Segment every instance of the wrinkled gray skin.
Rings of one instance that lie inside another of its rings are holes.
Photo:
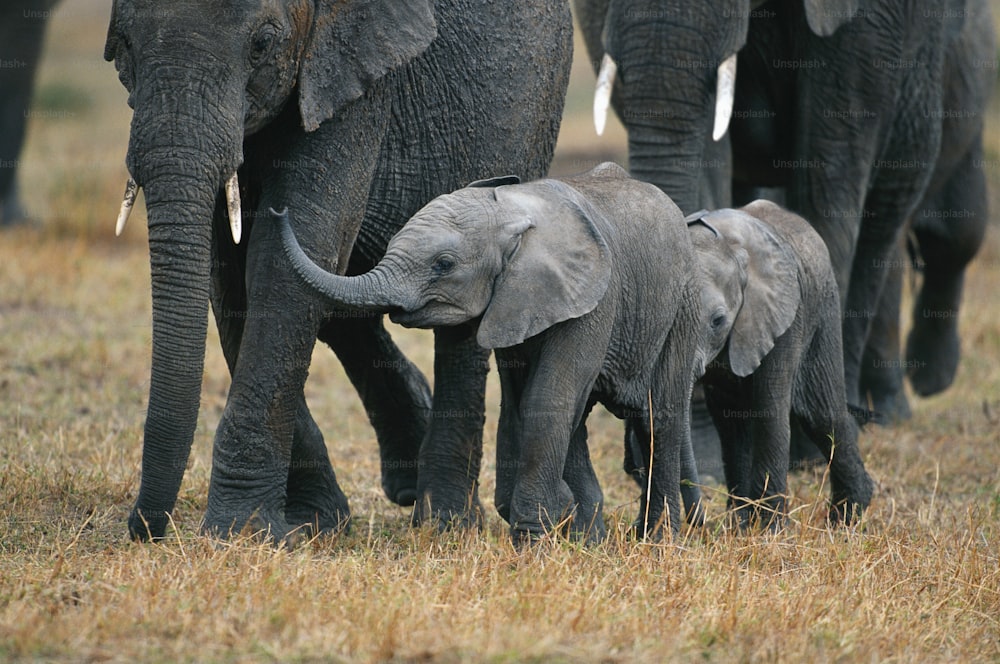
[[[824,243],[805,220],[769,201],[759,200],[737,210],[725,209],[703,215],[689,227],[702,283],[701,328],[706,331],[704,355],[711,358],[701,379],[709,410],[720,435],[729,502],[743,525],[780,526],[785,512],[790,446],[790,415],[794,415],[830,464],[831,503],[830,522],[854,522],[871,500],[874,485],[866,472],[857,446],[858,426],[845,403],[837,286]],[[636,473],[638,453],[633,437],[626,449],[626,469]]]
[[[607,51],[619,63],[613,105],[628,131],[631,175],[661,187],[686,212],[729,205],[731,169],[733,204],[747,202],[764,189],[781,195],[788,206],[810,221],[828,245],[842,299],[846,381],[850,403],[868,405],[892,417],[907,415],[898,345],[899,274],[894,275],[882,300],[883,286],[902,256],[895,253],[901,228],[910,217],[926,267],[905,357],[912,385],[919,394],[931,394],[950,385],[958,360],[957,314],[965,266],[978,249],[987,222],[981,152],[982,117],[995,73],[995,45],[987,0],[916,1],[903,7],[893,0],[716,1],[712,2],[573,0],[594,68]],[[711,138],[718,63],[738,51],[735,104],[729,135],[717,144]]]
[[[0,100],[0,226],[15,224],[27,220],[27,215],[21,204],[17,182],[19,157],[23,144],[37,68],[40,60],[46,25],[57,0],[6,0],[0,7]]]
[[[484,1],[239,0],[225,3],[115,0],[105,54],[114,60],[134,111],[127,160],[129,171],[144,191],[149,223],[153,321],[152,363],[140,491],[128,525],[133,538],[162,537],[181,482],[197,419],[210,300],[233,382],[217,433],[204,529],[224,535],[247,526],[280,539],[303,523],[322,530],[340,528],[350,515],[347,500],[337,483],[322,436],[305,403],[303,388],[316,338],[332,346],[363,400],[381,445],[383,489],[398,504],[417,504],[414,519],[476,521],[487,352],[477,346],[469,328],[455,327],[435,332],[435,391],[390,340],[379,318],[343,314],[301,288],[281,256],[276,227],[262,211],[288,206],[296,211],[295,231],[309,254],[331,271],[364,270],[380,257],[390,236],[427,201],[468,181],[501,171],[529,178],[543,175],[552,156],[571,59],[570,11],[561,0],[532,0],[511,8]],[[222,185],[238,168],[243,216],[243,242],[231,240]]]
[[[572,515],[571,529],[593,542],[606,536],[602,515],[603,498],[587,452],[586,416],[597,401],[648,435],[650,398],[655,441],[649,494],[644,493],[636,526],[640,534],[655,535],[678,530],[681,452],[690,449],[688,413],[694,365],[700,343],[696,321],[700,303],[689,235],[679,209],[657,188],[631,179],[615,164],[603,164],[585,175],[520,184],[489,181],[435,199],[412,218],[391,241],[382,260],[372,271],[357,277],[337,277],[317,268],[298,248],[290,227],[285,227],[286,249],[297,273],[310,288],[337,305],[390,313],[392,321],[418,327],[476,321],[478,344],[495,350],[503,397],[497,435],[497,506],[517,541],[531,540]]]

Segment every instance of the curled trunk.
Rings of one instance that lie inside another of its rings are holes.
[[[394,287],[388,266],[392,259],[388,255],[373,269],[361,275],[349,277],[330,273],[315,264],[300,247],[288,220],[287,213],[275,215],[280,227],[284,251],[292,269],[307,288],[333,306],[350,308],[376,313],[384,313],[403,306],[400,289]]]

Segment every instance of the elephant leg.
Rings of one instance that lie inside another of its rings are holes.
[[[0,226],[22,222],[26,217],[18,196],[17,175],[32,95],[47,19],[29,15],[22,3],[11,3],[0,9],[0,59],[5,63],[0,68],[0,135]]]
[[[472,325],[435,329],[435,342],[433,414],[429,429],[419,450],[417,498],[413,515],[415,526],[432,519],[442,528],[455,523],[465,526],[481,525],[483,511],[478,494],[485,406],[485,389],[489,352],[477,345]]]
[[[802,363],[809,370],[797,372],[792,407],[810,438],[822,452],[829,463],[831,490],[830,522],[853,523],[870,502],[874,486],[864,467],[858,444],[858,425],[843,404],[842,371],[839,351],[839,332],[833,319],[819,326]]]
[[[496,353],[502,396],[496,439],[496,480],[494,502],[500,516],[510,524],[510,505],[519,469],[521,417],[521,402],[527,376],[527,363],[516,355],[516,351],[508,349],[498,349]]]
[[[310,413],[302,394],[296,414],[295,424],[287,482],[287,493],[285,509],[285,519],[291,527],[302,526],[308,527],[313,533],[340,531],[349,525],[350,511],[347,497],[340,488],[330,461],[323,436]]]
[[[640,512],[636,524],[637,532],[643,536],[658,539],[665,536],[677,536],[682,518],[680,492],[682,471],[681,458],[683,451],[691,446],[690,409],[694,357],[686,336],[697,324],[690,308],[682,307],[672,324],[654,371],[649,393],[649,404],[643,404],[639,412],[651,407],[652,411],[648,418],[652,425],[652,432],[645,423],[641,441],[649,441],[647,486],[640,504]]]
[[[750,409],[740,414],[748,420],[752,442],[751,470],[746,484],[748,491],[742,496],[746,501],[742,507],[744,524],[748,521],[751,526],[777,530],[783,526],[787,501],[787,471],[789,463],[791,428],[792,367],[799,367],[803,350],[796,347],[795,335],[787,334],[780,338],[755,372],[752,379]]]
[[[625,424],[625,454],[624,469],[644,491],[647,487],[648,475],[648,463],[650,456],[650,444],[648,418],[648,414],[641,417],[627,418]],[[681,498],[687,522],[699,526],[704,524],[705,513],[700,486],[700,478],[698,467],[700,460],[695,457],[694,446],[686,445],[680,451],[680,486]],[[715,433],[715,426],[709,422],[709,425]]]
[[[337,481],[329,459],[323,436],[308,410],[304,395],[300,395],[296,413],[287,484],[285,519],[290,527],[307,525],[319,532],[340,530],[348,524],[350,512],[347,499]],[[245,248],[228,242],[215,241],[213,245],[215,255],[212,265],[211,300],[223,352],[232,376],[236,367],[246,319],[247,301],[244,287],[246,255]],[[220,196],[214,215],[215,228],[221,233],[228,232],[228,216],[225,200]],[[259,191],[248,180],[242,193],[244,201],[251,202],[259,199]],[[245,227],[249,236],[253,222],[252,216]]]
[[[607,340],[594,335],[591,329],[573,329],[574,319],[558,334],[538,334],[531,343],[542,346],[525,379],[518,406],[518,429],[515,434],[519,445],[515,480],[510,500],[511,537],[517,545],[528,543],[552,531],[574,515],[577,500],[565,477],[574,433],[578,444],[585,445],[585,439],[577,429],[584,426],[593,386],[600,371],[600,363]],[[582,489],[584,485],[593,501],[596,483],[588,456],[584,462],[578,449],[574,454],[574,464],[584,463],[585,471],[572,479]],[[582,361],[559,361],[569,356],[571,349],[578,351],[577,357],[597,358],[593,364]]]
[[[402,354],[385,328],[381,316],[354,318],[338,318],[321,329],[319,338],[333,349],[360,397],[376,434],[380,451],[382,488],[388,498],[398,505],[411,506],[416,501],[419,447],[427,432],[432,404],[431,390],[421,371]]]
[[[903,372],[901,364],[900,333],[900,306],[906,262],[904,245],[900,242],[895,245],[894,253],[885,265],[886,279],[874,317],[862,358],[860,393],[863,402],[850,405],[869,408],[889,421],[902,421],[910,418],[911,412],[903,386]]]
[[[687,443],[680,448],[681,497],[685,512],[685,517],[688,523],[699,526],[704,525],[705,511],[696,461],[693,447],[689,437]]]
[[[703,384],[707,407],[720,437],[724,477],[726,482],[729,509],[737,509],[737,497],[747,495],[752,459],[752,442],[749,421],[744,415],[749,412],[751,403],[750,382],[721,371],[705,377]]]
[[[904,202],[915,199],[913,185],[886,187],[871,193],[865,207],[865,221],[861,227],[853,260],[847,296],[843,302],[844,314],[842,325],[844,368],[847,402],[854,405],[866,403],[860,395],[862,360],[888,277],[885,267],[892,260],[893,252],[910,211]],[[870,367],[868,381],[882,384],[891,383],[892,378],[878,379],[871,376],[873,371],[890,373],[898,369],[898,361],[881,367]]]
[[[723,466],[721,459],[721,444],[718,431],[714,424],[706,402],[706,398],[700,385],[696,385],[691,402],[690,413],[692,449],[699,476],[704,477],[722,478]]]
[[[982,169],[982,144],[980,138],[939,193],[924,202],[914,217],[913,228],[924,263],[922,285],[915,301],[912,315],[913,325],[907,339],[906,360],[910,382],[916,392],[922,396],[930,396],[946,389],[953,381],[960,355],[958,317],[966,268],[981,246],[988,222],[986,181]]]
[[[289,114],[248,144],[246,155],[247,181],[261,182],[259,200],[252,200],[254,224],[245,240],[245,309],[232,376],[228,400],[215,436],[212,473],[204,529],[223,535],[246,528],[268,534],[279,542],[292,530],[285,511],[292,517],[332,527],[346,519],[346,501],[342,499],[321,438],[304,405],[304,385],[319,329],[328,321],[326,308],[305,292],[282,257],[280,231],[265,212],[270,208],[292,210],[296,234],[302,246],[318,257],[324,257],[333,269],[346,265],[364,214],[379,151],[379,127],[386,115],[376,111],[380,100],[375,95],[359,100],[355,112],[371,123],[327,123],[298,141],[281,140],[297,131],[298,115]],[[252,170],[261,164],[290,164],[284,168]],[[330,184],[341,171],[349,171],[352,177]],[[355,161],[343,165],[344,155],[351,155]],[[329,165],[329,170],[317,173],[318,165]]]
[[[607,532],[603,517],[603,493],[592,465],[589,453],[585,420],[592,406],[588,404],[582,419],[573,432],[570,442],[563,473],[563,480],[569,486],[575,501],[575,513],[570,529],[573,534],[579,536],[588,543],[598,543],[606,538]]]

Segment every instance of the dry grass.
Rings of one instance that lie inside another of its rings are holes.
[[[852,532],[825,528],[821,473],[793,477],[792,523],[780,536],[734,536],[720,528],[724,500],[716,487],[709,487],[709,526],[668,545],[635,544],[624,533],[637,508],[637,490],[621,471],[620,424],[601,412],[592,417],[593,458],[608,495],[609,542],[593,549],[558,540],[527,554],[514,551],[491,505],[493,469],[487,461],[482,483],[490,517],[485,532],[442,534],[408,528],[408,511],[390,505],[380,494],[375,443],[359,402],[329,351],[317,349],[307,393],[356,516],[351,533],[286,552],[245,540],[219,544],[196,535],[207,494],[212,438],[226,394],[229,379],[216,340],[210,338],[200,422],[170,541],[156,546],[132,545],[125,536],[125,517],[136,492],[149,356],[148,267],[140,213],[122,241],[111,242],[113,218],[121,192],[128,114],[111,66],[99,60],[107,2],[67,0],[52,28],[39,94],[44,107],[66,111],[33,117],[23,173],[28,206],[43,220],[39,228],[4,231],[0,244],[0,660],[651,661],[703,659],[717,661],[1000,661],[1000,300],[1000,245],[995,228],[969,279],[963,318],[965,355],[955,387],[943,396],[915,403],[915,418],[897,429],[872,429],[861,441],[879,490],[862,528]],[[431,361],[428,334],[400,330],[399,343],[426,369]],[[498,396],[494,373],[490,385],[486,459],[492,456]],[[560,150],[574,160],[573,138],[590,130],[586,119],[572,118]],[[1000,210],[1000,169],[992,168],[995,210]],[[997,122],[990,133],[991,160],[1000,159]],[[580,67],[577,80],[589,87],[591,74]],[[601,150],[621,150],[609,140]]]

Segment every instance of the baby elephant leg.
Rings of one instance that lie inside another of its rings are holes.
[[[541,409],[528,406],[531,400],[527,398],[522,406],[520,433],[517,437],[518,458],[514,463],[516,473],[510,494],[508,519],[512,537],[517,545],[529,543],[554,530],[572,516],[576,500],[570,487],[563,478],[573,430],[572,411],[568,414],[564,408],[553,406]]]
[[[782,528],[787,509],[787,471],[789,463],[791,431],[789,414],[791,410],[791,378],[788,366],[798,366],[799,356],[792,347],[786,350],[781,347],[786,340],[780,338],[773,352],[765,358],[753,376],[751,406],[744,411],[732,413],[733,417],[748,421],[752,444],[750,473],[746,485],[744,515],[749,517],[750,525],[775,530]]]
[[[799,417],[806,432],[828,460],[831,489],[831,503],[829,518],[832,523],[855,523],[871,500],[875,486],[864,467],[858,444],[859,426],[849,412],[843,398],[844,390],[838,361],[828,363],[824,358],[833,357],[839,361],[839,354],[830,348],[840,348],[836,343],[839,330],[834,326],[821,326],[805,361],[813,370],[797,377],[795,412]]]
[[[574,494],[575,508],[570,530],[573,535],[578,536],[588,543],[595,543],[605,540],[607,532],[603,517],[603,493],[591,462],[587,442],[587,431],[585,422],[581,422],[575,430],[571,439],[562,478]]]
[[[648,423],[645,427],[633,417],[625,422],[624,444],[625,450],[624,471],[643,489],[647,488],[648,472],[648,460],[650,453],[650,443],[648,433]],[[687,523],[697,526],[704,525],[705,513],[697,464],[692,444],[686,444],[681,450],[681,497]],[[644,416],[647,421],[649,416]]]

